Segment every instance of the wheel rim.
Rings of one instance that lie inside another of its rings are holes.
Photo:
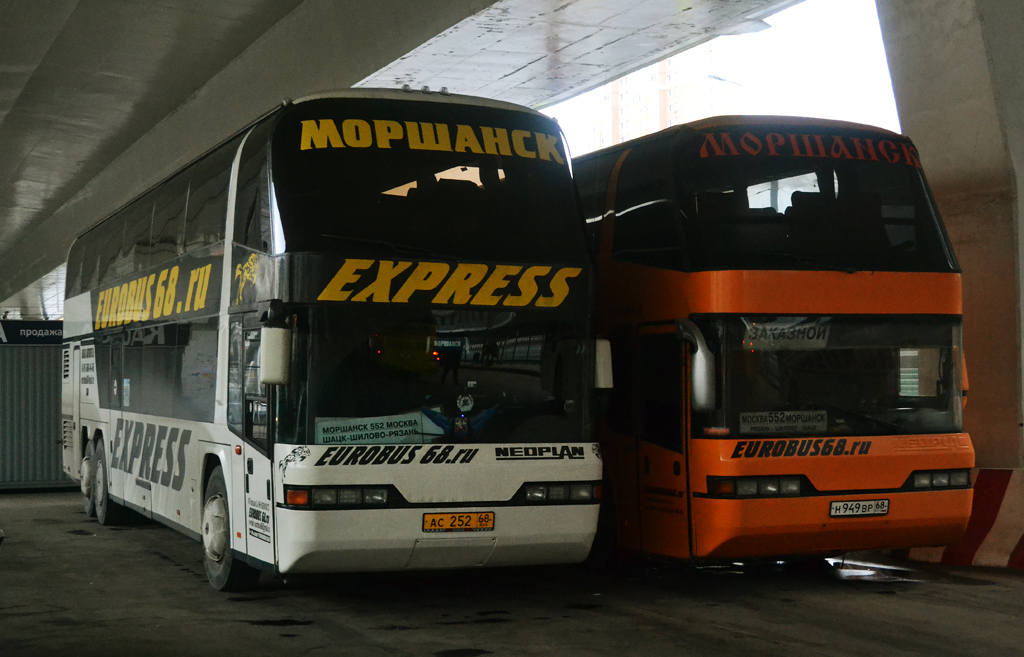
[[[229,536],[227,509],[225,498],[221,495],[215,495],[208,500],[204,506],[203,515],[203,543],[206,557],[212,561],[217,562],[221,561],[227,552]]]
[[[93,475],[91,467],[91,459],[88,457],[83,457],[81,464],[81,491],[86,498],[91,498],[93,495]]]
[[[93,474],[93,500],[98,510],[99,509],[105,508],[106,497],[105,493],[106,489],[105,472],[101,461]]]

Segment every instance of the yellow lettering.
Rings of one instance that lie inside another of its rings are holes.
[[[342,133],[346,144],[351,147],[364,148],[372,146],[373,140],[373,136],[371,126],[367,121],[356,119],[348,119],[343,122],[342,127]]]
[[[565,163],[561,155],[558,150],[558,137],[540,133],[534,133],[536,138],[539,156],[541,160],[549,161],[552,159],[559,164],[564,165]]]
[[[566,267],[559,270],[552,279],[550,285],[552,296],[548,297],[543,296],[538,299],[535,305],[538,307],[557,307],[564,301],[570,291],[567,283],[567,279],[576,277],[583,271],[579,268]]]
[[[433,303],[443,304],[452,303],[458,305],[463,305],[468,303],[472,297],[472,288],[481,282],[487,274],[489,267],[483,264],[460,263],[433,299]]]
[[[301,122],[302,126],[300,149],[303,150],[328,148],[328,142],[331,147],[338,148],[345,147],[332,119],[319,120],[319,127],[316,120],[305,120]]]
[[[507,132],[504,128],[497,128],[481,127],[481,131],[483,138],[485,154],[499,154],[508,156],[512,155]]]
[[[471,301],[471,305],[482,305],[493,306],[498,304],[502,297],[493,295],[496,291],[504,289],[509,283],[508,279],[521,271],[523,267],[514,265],[497,265]]]
[[[129,298],[128,291],[129,285],[126,283],[120,287],[116,309],[114,325],[116,326],[126,323],[127,317],[127,310]]]
[[[407,303],[414,292],[432,290],[439,286],[449,272],[450,267],[447,263],[425,262],[420,262],[391,300],[392,303]]]
[[[159,318],[163,311],[163,305],[165,290],[164,283],[167,279],[168,271],[167,269],[160,271],[157,281],[156,288],[156,294],[152,316],[155,319]]]
[[[199,282],[197,286],[196,296],[194,306],[194,310],[199,310],[205,308],[205,304],[209,283],[210,274],[212,269],[212,264],[209,264],[200,270]]]
[[[478,154],[484,154],[484,151],[480,144],[472,127],[465,125],[457,125],[457,130],[454,150],[457,152],[464,152],[469,151]]]
[[[514,130],[512,133],[512,143],[516,154],[522,157],[529,158],[536,158],[537,156],[536,152],[528,149],[524,140],[532,135],[529,131],[521,130]]]
[[[127,302],[125,305],[125,314],[123,323],[129,323],[134,321],[135,311],[136,309],[135,304],[138,286],[137,281],[131,281],[128,287],[127,294]]]
[[[377,143],[378,148],[390,148],[390,141],[403,138],[403,131],[402,126],[398,122],[387,120],[374,120]]]
[[[192,269],[190,273],[185,308],[185,312],[189,312],[191,308],[194,290],[197,280],[201,274],[202,269]]]
[[[141,319],[145,297],[146,276],[142,276],[137,282],[136,294],[133,298],[133,310],[132,321],[139,322]]]
[[[539,290],[535,278],[546,275],[551,271],[551,267],[547,266],[532,266],[527,269],[520,278],[518,282],[518,288],[521,294],[516,296],[506,296],[502,305],[506,306],[519,307],[528,305],[533,299]]]
[[[418,123],[411,121],[404,122],[407,129],[410,149],[452,152],[448,125],[440,123],[434,124],[424,122]]]
[[[146,282],[145,299],[145,304],[141,316],[141,321],[145,321],[149,318],[152,306],[152,288],[156,278],[156,274],[150,274]]]
[[[397,264],[392,261],[380,260],[376,280],[353,297],[351,301],[358,302],[367,300],[373,294],[373,302],[389,302],[391,283],[396,276],[411,266],[412,262],[398,262]]]
[[[176,287],[179,270],[178,265],[171,268],[168,276],[166,292],[164,298],[164,303],[163,312],[164,316],[168,316],[175,312],[174,302],[176,294]],[[178,309],[180,312],[180,303]]]
[[[101,328],[102,314],[104,310],[106,291],[102,291],[97,298],[97,305],[94,320],[94,330],[98,330]]]
[[[344,286],[358,281],[361,276],[357,272],[373,266],[374,260],[358,259],[347,259],[331,281],[318,296],[319,301],[345,301],[350,295],[352,290],[343,290]]]

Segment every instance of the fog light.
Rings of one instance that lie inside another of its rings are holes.
[[[931,487],[932,479],[931,473],[915,473],[914,478],[914,488],[927,488]]]
[[[571,486],[570,493],[571,499],[574,501],[591,501],[594,497],[593,490],[593,486],[589,484],[575,484]]]
[[[294,506],[308,506],[310,499],[309,491],[306,489],[286,489],[286,504]]]
[[[363,499],[366,504],[385,504],[387,501],[387,489],[381,488],[368,488],[363,490]]]
[[[932,474],[932,487],[949,487],[950,477],[948,472],[936,472]]]
[[[546,500],[547,496],[547,490],[545,486],[541,485],[527,486],[525,492],[525,497],[527,502],[542,502]]]
[[[314,505],[331,506],[337,504],[337,490],[332,488],[317,488],[312,490],[312,501]]]
[[[739,479],[736,483],[736,489],[737,495],[746,496],[756,495],[758,492],[758,483],[756,479]]]
[[[954,471],[950,473],[950,485],[952,486],[965,487],[969,485],[970,478],[969,477],[969,472],[965,471]]]
[[[338,503],[344,505],[350,505],[361,504],[363,500],[362,490],[355,488],[338,489]]]
[[[568,500],[569,496],[569,487],[566,485],[550,485],[548,488],[548,496],[547,494],[548,501],[557,502],[563,502]]]
[[[785,496],[799,496],[801,491],[801,482],[799,478],[783,478],[780,483],[781,487],[781,494]]]
[[[780,491],[779,479],[760,479],[758,482],[758,494],[767,496],[774,495],[778,495]]]

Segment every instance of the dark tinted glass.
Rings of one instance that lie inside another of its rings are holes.
[[[288,251],[337,251],[359,245],[388,256],[398,253],[429,253],[450,257],[528,262],[559,262],[585,254],[582,225],[575,202],[566,155],[556,123],[531,113],[446,103],[359,99],[314,101],[297,105],[281,115],[273,138],[272,175]]]

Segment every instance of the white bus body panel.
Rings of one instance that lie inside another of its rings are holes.
[[[369,446],[406,448],[400,463],[393,464],[370,455],[356,459],[351,450],[339,460],[340,447],[276,445],[276,499],[284,499],[283,486],[393,485],[414,508],[331,510],[276,508],[278,567],[281,573],[299,573],[449,568],[579,562],[587,558],[596,530],[598,504],[541,504],[517,506],[506,505],[525,482],[596,482],[602,479],[602,463],[596,443],[547,445],[504,445],[486,444],[454,445],[449,459],[441,463],[423,462],[431,445]],[[494,529],[486,531],[438,533],[423,532],[424,513],[463,513],[475,511],[495,513]],[[461,449],[479,449],[469,463],[448,462]]]

